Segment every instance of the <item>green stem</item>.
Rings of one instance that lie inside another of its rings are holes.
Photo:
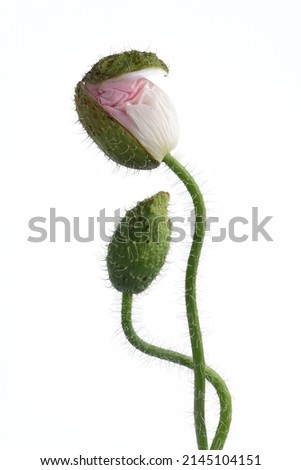
[[[231,423],[232,417],[232,402],[230,393],[228,388],[226,384],[222,378],[213,369],[206,367],[206,378],[216,390],[219,399],[220,405],[220,416],[218,426],[214,437],[210,447],[211,450],[222,450],[228,435]]]
[[[142,352],[148,355],[171,362],[182,365],[188,368],[193,368],[193,363],[191,358],[180,353],[153,345],[145,341],[138,336],[133,327],[132,320],[132,294],[126,293],[122,293],[122,327],[126,337],[131,344],[136,348]]]
[[[205,234],[206,220],[206,211],[204,201],[198,185],[188,171],[174,158],[169,154],[162,160],[179,178],[183,182],[191,197],[194,205],[195,213],[195,229],[187,266],[185,285],[185,295],[187,315],[191,344],[194,367],[194,376],[195,380],[194,391],[194,415],[198,449],[203,450],[208,449],[207,437],[205,419],[205,362],[201,331],[198,314],[196,295],[196,279],[199,260]]]
[[[154,357],[181,365],[193,370],[194,367],[192,358],[183,354],[167,349],[155,346],[145,341],[139,337],[134,329],[132,319],[132,295],[124,293],[122,297],[122,325],[125,335],[130,343],[137,349],[146,354]],[[206,378],[212,385],[215,389],[219,399],[221,409],[219,422],[216,433],[211,445],[210,449],[215,450],[222,450],[226,440],[231,422],[231,416],[232,410],[231,397],[228,389],[222,378],[212,369],[206,366],[205,371]]]

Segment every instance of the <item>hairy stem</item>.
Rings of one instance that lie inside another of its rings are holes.
[[[195,228],[187,266],[185,282],[185,295],[187,316],[192,352],[194,367],[194,416],[198,449],[204,450],[208,448],[206,427],[205,420],[205,362],[202,338],[198,313],[196,295],[196,280],[199,261],[205,233],[206,219],[206,213],[204,201],[198,185],[188,171],[173,157],[169,154],[164,157],[163,161],[178,177],[182,181],[189,193],[192,199],[195,211]]]
[[[157,358],[178,364],[193,370],[194,367],[192,358],[180,353],[153,345],[140,338],[133,327],[132,316],[132,295],[124,293],[122,297],[122,327],[126,337],[131,344],[137,349],[146,354]],[[205,375],[207,380],[215,389],[219,399],[221,412],[220,413],[220,420],[213,440],[210,449],[215,450],[222,450],[226,440],[231,422],[232,410],[231,396],[225,383],[221,377],[212,369],[207,366],[205,368]]]

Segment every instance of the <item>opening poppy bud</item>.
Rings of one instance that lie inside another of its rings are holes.
[[[177,145],[178,137],[178,121],[174,107],[170,99],[162,89],[146,78],[151,70],[158,69],[168,74],[168,67],[154,53],[134,51],[130,51],[106,57],[97,62],[78,84],[75,91],[75,103],[80,122],[88,134],[107,156],[119,164],[136,169],[152,169],[157,167],[166,155]]]
[[[121,221],[112,237],[108,247],[107,262],[107,266],[110,280],[113,286],[119,291],[123,293],[137,294],[143,292],[151,283],[159,273],[164,264],[169,249],[170,243],[169,239],[171,228],[167,210],[170,195],[166,192],[160,192],[155,195],[139,203],[132,209],[126,212],[125,216]]]

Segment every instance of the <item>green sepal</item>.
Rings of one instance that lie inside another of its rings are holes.
[[[165,192],[160,192],[155,195],[137,204],[133,209],[129,210],[121,221],[113,235],[108,247],[107,261],[107,265],[109,277],[112,284],[118,291],[125,293],[137,294],[142,292],[149,287],[149,286],[159,273],[165,262],[167,254],[169,250],[171,226],[168,216],[167,210],[169,199],[169,194]]]
[[[135,72],[147,69],[160,69],[168,73],[169,70],[167,65],[153,53],[149,52],[145,52],[134,50],[133,50],[111,55],[103,58],[98,61],[84,77],[83,82],[91,84],[99,84],[106,80],[113,78],[116,78],[124,74]]]

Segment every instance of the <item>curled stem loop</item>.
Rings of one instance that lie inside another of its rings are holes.
[[[167,349],[153,345],[140,338],[133,327],[132,314],[132,302],[133,298],[132,294],[128,294],[124,293],[122,297],[122,327],[126,337],[133,346],[145,354],[180,365],[193,370],[194,367],[192,358],[186,355]],[[205,370],[206,380],[213,386],[218,396],[220,405],[220,417],[218,426],[214,437],[210,447],[211,450],[222,450],[227,437],[231,421],[232,407],[230,394],[226,384],[216,371],[206,365]]]

